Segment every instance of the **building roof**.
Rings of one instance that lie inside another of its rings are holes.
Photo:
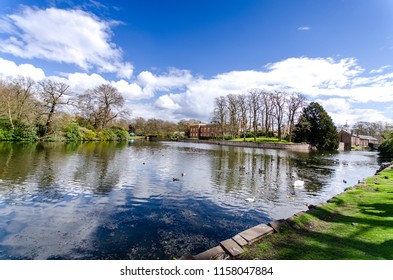
[[[363,140],[368,140],[377,141],[379,140],[371,136],[363,135],[358,135],[359,138]]]

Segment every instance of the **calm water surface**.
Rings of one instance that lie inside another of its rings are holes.
[[[143,141],[131,143],[90,143],[80,144],[46,143],[25,144],[17,143],[0,143],[0,259],[169,259],[190,253],[195,254],[205,250],[249,227],[275,219],[286,218],[298,211],[307,209],[306,204],[319,203],[343,191],[345,187],[356,184],[358,180],[374,174],[379,165],[376,153],[367,152],[319,153],[300,153],[276,150],[227,147],[203,144],[161,142],[151,143]],[[303,188],[292,187],[295,179],[303,180],[305,184]],[[255,198],[255,202],[246,202],[245,198]]]

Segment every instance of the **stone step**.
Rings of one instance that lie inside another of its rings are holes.
[[[265,224],[261,224],[244,231],[238,234],[243,238],[250,244],[251,244],[257,241],[263,237],[267,235],[271,234],[274,232],[273,228],[270,227]]]
[[[221,242],[220,244],[226,252],[227,252],[233,257],[235,257],[245,252],[244,251],[233,239],[228,239],[226,240]]]
[[[195,256],[194,257],[195,260],[219,260],[226,259],[227,254],[225,252],[221,246],[216,246]]]
[[[241,247],[243,247],[247,245],[248,244],[246,240],[239,235],[238,234],[233,237],[231,238]]]

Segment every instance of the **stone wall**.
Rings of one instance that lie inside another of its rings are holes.
[[[241,147],[257,148],[274,149],[281,149],[295,151],[309,152],[311,149],[309,144],[292,144],[270,143],[266,143],[244,142],[238,142],[211,140],[197,140],[187,139],[182,142],[202,143],[220,145],[230,146]]]

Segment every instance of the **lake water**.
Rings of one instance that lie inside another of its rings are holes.
[[[0,142],[0,259],[172,259],[187,254],[197,254],[250,227],[276,219],[286,218],[299,211],[307,209],[306,204],[317,204],[341,192],[348,186],[356,184],[358,180],[374,174],[378,167],[377,153],[367,152],[318,153],[303,153],[278,150],[230,147],[202,144],[138,141],[131,143],[86,143],[82,144],[42,143],[29,144]],[[304,180],[303,188],[294,188],[293,180]],[[246,198],[255,198],[253,202],[247,202]]]

